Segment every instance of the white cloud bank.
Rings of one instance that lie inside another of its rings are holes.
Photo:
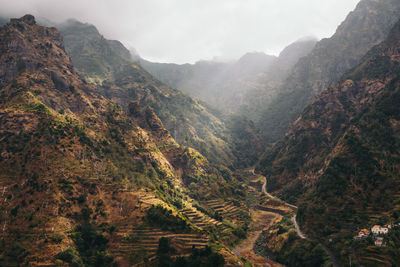
[[[70,18],[75,18],[81,21],[94,24],[105,37],[122,41],[127,46],[134,47],[142,57],[154,61],[183,63],[212,58],[229,59],[237,58],[247,52],[256,51],[262,51],[271,54],[277,54],[288,44],[299,38],[312,35],[321,38],[330,37],[349,12],[354,9],[359,0],[177,0],[24,0],[12,1],[8,0],[0,0],[0,15],[18,17],[27,13],[44,17],[57,22]]]

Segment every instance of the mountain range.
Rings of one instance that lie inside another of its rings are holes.
[[[310,102],[326,87],[335,84],[344,73],[349,69],[357,65],[359,61],[371,48],[384,40],[392,27],[397,21],[400,14],[400,3],[394,0],[384,1],[366,0],[362,0],[357,6],[354,11],[350,13],[331,38],[324,39],[317,43],[312,51],[305,57],[299,60],[296,64],[290,71],[290,73],[278,90],[278,94],[274,98],[269,105],[264,108],[257,125],[263,132],[269,142],[276,142],[288,130],[290,125],[297,117],[306,106]]]
[[[151,106],[171,134],[180,144],[194,147],[212,161],[230,167],[244,166],[254,164],[256,156],[263,152],[264,147],[261,135],[251,123],[242,118],[240,124],[225,123],[234,117],[224,115],[203,102],[195,100],[180,91],[167,86],[153,77],[132,59],[130,53],[120,42],[106,39],[101,35],[93,25],[81,23],[77,21],[70,20],[63,24],[58,25],[65,41],[65,47],[79,73],[87,80],[99,85],[98,92],[127,110],[130,102],[136,102],[143,109],[147,106]],[[237,136],[238,129],[245,129],[248,133],[243,136]]]
[[[289,266],[397,266],[400,261],[400,181],[400,2],[393,0],[362,0],[340,25],[332,37],[318,41],[313,38],[303,38],[286,47],[277,57],[253,51],[232,62],[203,61],[184,65],[150,62],[129,50],[119,41],[106,39],[95,26],[72,19],[62,23],[54,23],[43,19],[39,26],[32,15],[0,22],[0,73],[0,237],[0,264],[6,266],[32,265],[37,266],[231,266],[257,264],[280,266],[276,261]],[[387,225],[391,231],[382,237],[383,246],[378,246],[373,235],[365,239],[355,238],[359,231],[374,225]],[[260,260],[254,251],[265,257]]]
[[[0,29],[1,43],[0,84],[1,88],[0,117],[1,154],[0,161],[2,193],[5,199],[1,202],[2,240],[2,264],[9,266],[50,262],[59,259],[74,265],[94,265],[111,263],[121,242],[119,229],[133,228],[147,221],[154,226],[161,224],[153,221],[161,216],[172,224],[187,225],[183,220],[165,209],[182,209],[192,197],[200,201],[217,197],[228,198],[242,189],[242,183],[227,169],[219,170],[194,148],[180,145],[174,140],[152,107],[148,105],[143,109],[134,101],[128,105],[127,111],[101,95],[98,87],[85,81],[75,68],[64,47],[62,36],[56,28],[49,28],[36,25],[34,17],[27,15],[19,19],[13,19],[5,26]],[[187,226],[172,230],[200,235],[198,226]],[[151,218],[147,210],[149,205],[156,204]],[[224,235],[233,235],[229,227]],[[76,249],[70,247],[75,243]]]
[[[309,53],[317,42],[317,40],[311,37],[309,38],[303,38],[290,45],[283,50],[278,57],[265,54],[261,52],[255,52],[247,53],[237,60],[232,62],[200,61],[193,65],[189,64],[177,65],[178,64],[155,63],[147,61],[136,55],[135,60],[153,75],[173,88],[177,88],[187,93],[191,96],[202,100],[223,112],[233,112],[237,114],[244,115],[253,120],[259,117],[259,110],[263,108],[272,98],[277,93],[276,89],[278,84],[287,77],[288,72],[299,59]]]
[[[398,239],[394,238],[385,251],[368,251],[367,245],[360,245],[354,242],[344,249],[344,242],[352,242],[355,231],[366,225],[387,224],[399,219],[399,181],[398,177],[399,157],[399,111],[398,107],[399,95],[399,73],[400,21],[391,30],[385,41],[374,47],[363,57],[358,65],[344,74],[337,83],[324,89],[316,99],[309,104],[291,126],[284,139],[276,144],[268,151],[259,165],[260,169],[268,179],[268,188],[286,200],[299,206],[297,217],[299,222],[308,235],[327,242],[331,239],[331,245],[344,262],[351,258],[362,265],[376,264],[378,253],[384,265],[396,264],[400,259],[398,253]]]

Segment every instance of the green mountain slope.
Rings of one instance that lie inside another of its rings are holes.
[[[306,38],[303,38],[285,47],[279,55],[276,61],[263,73],[262,78],[252,77],[254,78],[249,77],[248,80],[250,85],[252,84],[251,79],[257,79],[258,85],[252,88],[245,93],[237,112],[251,119],[256,122],[258,128],[258,122],[264,118],[262,112],[266,106],[270,105],[278,93],[281,84],[286,79],[294,65],[303,57],[308,55],[316,45],[317,40],[311,37]]]
[[[200,239],[200,229],[179,212],[193,197],[199,200],[231,197],[242,188],[241,182],[225,171],[223,175],[208,162],[206,158],[192,148],[179,145],[164,127],[150,106],[143,110],[127,113],[109,100],[98,93],[96,87],[87,83],[75,69],[65,50],[61,35],[57,29],[37,26],[33,16],[27,15],[19,19],[12,19],[10,23],[0,29],[0,184],[2,195],[0,218],[1,229],[0,266],[40,265],[110,266],[113,261],[122,265],[140,263],[150,255],[145,245],[137,246],[128,237],[133,229],[149,229],[157,231],[161,221],[178,233]],[[172,211],[157,207],[149,208],[158,204]],[[177,250],[178,255],[188,253],[183,250]]]
[[[259,133],[254,128],[247,130],[253,134],[247,137],[249,146],[245,151],[237,151],[233,144],[235,137],[226,126],[223,120],[223,115],[202,103],[191,98],[178,90],[170,88],[157,80],[141,67],[130,59],[128,52],[119,42],[107,40],[100,35],[94,26],[70,21],[60,26],[65,42],[66,50],[74,63],[76,62],[78,71],[89,81],[99,84],[98,90],[102,94],[127,110],[130,103],[136,104],[142,109],[151,106],[166,128],[170,131],[172,136],[181,144],[190,146],[195,148],[213,162],[227,166],[243,166],[247,159],[240,156],[244,154],[262,153],[262,148],[258,145],[262,143]],[[251,140],[258,140],[254,146]]]
[[[247,116],[253,120],[259,117],[258,110],[265,105],[275,93],[275,89],[281,80],[286,77],[288,70],[296,63],[298,59],[306,55],[311,51],[315,44],[316,40],[308,38],[296,42],[286,47],[278,57],[270,56],[260,52],[247,53],[237,60],[229,62],[200,61],[194,64],[182,64],[184,65],[151,62],[138,58],[137,61],[147,70],[153,75],[165,83],[175,88],[177,88],[187,93],[191,96],[200,99],[222,111],[233,112]]]
[[[387,224],[400,220],[399,192],[400,182],[398,174],[400,154],[399,116],[400,84],[399,76],[400,70],[400,21],[394,27],[385,41],[368,52],[359,65],[344,75],[338,84],[327,88],[304,111],[291,127],[283,141],[278,143],[269,151],[259,167],[268,178],[268,187],[285,199],[298,204],[298,221],[309,235],[325,241],[333,239],[332,245],[343,261],[351,257],[360,264],[380,261],[367,249],[368,243],[358,243],[352,240],[358,229],[367,228],[375,224]],[[381,255],[386,265],[394,264],[400,260],[398,253],[393,252],[399,244],[398,240],[393,241],[386,249],[373,252]]]
[[[201,61],[194,64],[185,64],[181,65],[175,64],[153,63],[142,59],[139,60],[140,64],[153,75],[162,81],[173,87],[181,90],[196,98],[200,99],[223,111],[233,111],[241,104],[244,93],[253,87],[258,83],[257,79],[276,61],[276,57],[254,52],[255,53],[247,53],[235,62],[225,62]]]
[[[333,84],[349,69],[355,66],[368,50],[385,39],[389,31],[396,22],[400,14],[400,2],[395,0],[362,0],[357,6],[355,10],[348,15],[346,19],[338,28],[336,32],[331,38],[322,40],[319,42],[308,56],[301,59],[294,67],[286,80],[279,89],[279,94],[272,100],[270,105],[263,111],[257,124],[264,133],[266,138],[269,142],[273,142],[281,138],[288,129],[290,125],[297,117],[308,103],[326,87]]]
[[[93,25],[80,23],[80,22],[71,19],[62,24],[57,26],[60,30],[64,38],[65,46],[69,55],[71,55],[74,65],[79,70],[84,70],[83,75],[89,82],[100,83],[105,80],[109,79],[113,79],[114,70],[118,68],[121,64],[129,64],[131,56],[130,53],[120,42],[113,40],[106,40]]]

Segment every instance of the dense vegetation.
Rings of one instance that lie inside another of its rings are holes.
[[[77,69],[88,81],[98,84],[98,92],[110,99],[125,109],[129,110],[129,105],[133,100],[143,111],[147,106],[151,106],[156,114],[161,120],[172,136],[178,143],[195,148],[209,160],[213,163],[227,166],[231,168],[240,167],[246,164],[254,164],[254,157],[246,158],[251,153],[260,155],[263,149],[260,135],[255,129],[254,125],[247,123],[245,131],[250,131],[252,135],[241,135],[239,140],[237,134],[231,132],[231,128],[225,125],[222,114],[204,103],[193,99],[180,91],[170,88],[154,78],[131,58],[129,51],[118,42],[108,40],[102,37],[94,26],[74,21],[70,21],[60,25],[65,42],[66,49]],[[255,142],[257,150],[251,151],[251,148],[246,148],[247,153],[243,153],[236,143],[239,142]]]
[[[6,265],[22,265],[34,262],[59,265],[63,261],[72,265],[109,266],[114,259],[107,252],[122,241],[110,230],[122,225],[131,227],[141,224],[146,217],[146,206],[142,206],[138,196],[143,194],[149,199],[156,199],[164,204],[182,208],[182,201],[188,198],[186,185],[180,182],[182,177],[190,177],[194,187],[199,187],[195,197],[231,197],[240,183],[226,171],[223,176],[219,170],[211,166],[207,159],[193,148],[180,146],[164,127],[161,121],[151,108],[129,114],[112,102],[98,94],[95,87],[84,81],[74,68],[64,49],[61,36],[57,29],[37,26],[33,16],[27,15],[20,19],[14,19],[5,27],[0,28],[0,69],[2,73],[0,80],[1,91],[0,96],[0,176],[6,201],[1,203],[0,222],[4,230],[0,254],[0,261]],[[147,218],[153,222],[167,223],[167,228],[177,230],[187,229],[185,222],[162,209],[152,208]],[[113,225],[110,229],[102,228],[102,224]],[[220,185],[229,190],[221,192]]]
[[[109,240],[102,234],[98,232],[97,227],[93,224],[87,221],[78,226],[72,231],[71,236],[77,248],[77,251],[75,248],[71,247],[59,253],[55,257],[58,259],[68,263],[72,266],[111,266],[113,261],[113,257],[106,252],[108,245]]]
[[[364,57],[361,64],[348,72],[338,84],[327,89],[310,105],[305,109],[299,120],[295,122],[284,140],[272,148],[267,154],[262,164],[265,175],[269,177],[269,186],[287,200],[298,203],[298,221],[310,235],[324,240],[331,239],[335,242],[336,251],[344,262],[348,257],[344,244],[348,245],[359,228],[376,223],[386,224],[397,219],[400,184],[398,179],[399,145],[399,135],[398,124],[400,111],[398,105],[400,85],[398,75],[400,68],[397,60],[400,26],[398,22],[390,33],[386,41],[375,47]],[[389,261],[395,261],[387,255]]]
[[[291,221],[292,215],[287,215],[278,223],[269,229],[269,230],[262,233],[256,243],[256,251],[261,254],[272,258],[280,263],[290,267],[301,266],[326,266],[330,263],[329,258],[325,250],[318,242],[304,239],[301,239],[297,234]]]
[[[338,28],[336,32],[331,38],[322,40],[318,43],[309,55],[299,60],[296,65],[292,68],[288,77],[280,87],[279,92],[265,109],[257,122],[257,126],[262,130],[268,142],[274,142],[280,139],[289,128],[290,124],[295,120],[306,106],[326,87],[335,84],[346,71],[358,64],[360,60],[371,48],[384,40],[389,32],[400,16],[400,4],[397,0],[379,1],[362,0],[357,7]]]
[[[168,238],[161,238],[159,242],[158,255],[158,267],[187,267],[191,266],[200,267],[220,267],[224,266],[225,262],[223,257],[217,253],[213,252],[211,248],[207,247],[203,249],[199,249],[193,248],[190,256],[186,257],[178,257],[174,259],[171,256],[174,252],[173,248],[170,247],[170,242]]]
[[[384,42],[365,52],[384,39],[400,13],[400,6],[395,0],[381,1],[364,0],[339,28],[334,37],[319,42],[310,54],[297,63],[283,85],[276,86],[285,78],[284,72],[262,90],[258,86],[250,93],[253,99],[264,93],[259,101],[275,99],[258,118],[265,135],[264,142],[254,123],[243,116],[226,115],[156,80],[131,58],[129,51],[118,42],[104,39],[94,26],[73,21],[61,25],[72,62],[64,49],[63,39],[57,29],[37,26],[33,17],[29,15],[13,20],[0,30],[0,177],[2,186],[0,264],[15,266],[37,263],[79,266],[109,266],[139,247],[139,256],[134,255],[128,260],[150,260],[148,252],[153,251],[153,261],[160,266],[224,266],[224,258],[208,248],[201,250],[193,249],[190,257],[179,257],[169,239],[161,238],[157,252],[155,240],[146,248],[130,244],[137,239],[132,227],[143,224],[155,229],[136,229],[145,236],[164,231],[192,234],[195,227],[229,246],[247,237],[251,218],[244,208],[244,200],[255,203],[256,193],[247,194],[248,176],[236,172],[259,163],[257,168],[268,178],[268,190],[298,206],[297,214],[298,222],[311,239],[298,238],[288,216],[264,234],[260,251],[266,255],[274,254],[276,260],[289,266],[320,266],[329,264],[324,243],[328,244],[344,265],[348,261],[367,266],[376,264],[395,265],[399,262],[399,229],[394,226],[386,237],[387,247],[375,247],[372,237],[361,240],[352,238],[360,228],[368,228],[375,224],[400,223],[400,106],[400,49],[400,21],[392,30]],[[216,68],[224,75],[238,75],[236,87],[260,74],[260,69],[269,66],[275,59],[250,53],[225,73],[223,64],[198,63],[193,68],[202,67],[198,77],[208,76],[208,70]],[[292,125],[285,137],[270,148],[258,162],[266,143],[276,141],[309,101],[318,96]],[[207,236],[192,243],[204,246],[210,241]],[[211,90],[220,86],[218,82],[208,80]],[[242,73],[239,64],[249,66],[249,72]],[[115,249],[118,244],[128,244],[124,251]],[[188,221],[194,213],[198,214],[189,226]],[[180,243],[176,247],[182,250],[189,249]],[[224,98],[224,89],[215,99]],[[354,66],[351,70],[338,79],[349,68]]]
[[[316,267],[323,266],[326,261],[325,251],[323,250],[322,246],[315,242],[304,240],[298,238],[296,232],[290,232],[288,239],[282,248],[280,252],[276,257],[277,261],[291,267],[310,266]]]
[[[176,216],[172,215],[172,211],[165,208],[161,206],[151,206],[147,211],[146,219],[148,224],[155,226],[157,226],[164,230],[177,231],[177,232],[186,231],[190,229],[186,222],[182,219]]]

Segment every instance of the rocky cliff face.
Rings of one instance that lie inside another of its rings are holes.
[[[54,28],[49,28],[42,31],[30,32],[26,25],[31,26],[35,25],[34,17],[30,15],[27,15],[19,20],[13,18],[9,23],[10,27],[8,31],[3,31],[1,36],[3,41],[0,48],[1,50],[1,61],[0,72],[1,70],[0,86],[3,86],[7,84],[20,73],[26,71],[34,72],[37,69],[41,67],[43,56],[49,61],[56,62],[57,58],[65,56],[61,51],[64,50],[62,38]],[[42,42],[33,43],[35,38],[40,38]],[[15,27],[18,31],[13,30]],[[56,59],[51,59],[56,56]]]
[[[336,32],[331,38],[322,40],[319,42],[308,56],[301,59],[294,67],[285,82],[280,86],[278,95],[272,100],[270,105],[264,110],[257,125],[263,130],[267,139],[272,142],[277,140],[284,135],[290,125],[297,117],[308,103],[326,87],[335,83],[346,71],[355,66],[368,50],[384,40],[400,15],[400,2],[393,0],[363,0],[357,6],[355,10],[348,15],[346,19],[338,28]]]
[[[345,235],[351,235],[357,227],[399,219],[398,197],[400,182],[397,174],[400,156],[399,115],[398,102],[400,84],[398,78],[400,67],[400,21],[394,27],[385,41],[368,52],[359,65],[344,75],[339,83],[324,90],[305,110],[292,125],[284,140],[273,147],[259,166],[268,178],[269,188],[288,200],[299,204],[298,219],[309,234],[322,239],[337,238],[335,248],[339,248],[346,240]],[[398,262],[398,257],[385,254],[389,262]],[[337,251],[343,257],[349,252]],[[355,253],[366,257],[362,250]]]
[[[135,114],[130,116],[109,100],[99,94],[95,86],[87,84],[75,70],[64,48],[61,35],[57,29],[38,26],[32,16],[27,15],[19,19],[14,19],[0,30],[0,183],[2,195],[0,221],[2,227],[0,233],[3,242],[0,246],[1,265],[14,266],[29,264],[61,265],[60,261],[89,266],[110,265],[116,255],[120,264],[128,264],[119,248],[124,240],[115,231],[120,228],[131,229],[145,223],[146,212],[151,204],[160,204],[170,208],[183,203],[190,195],[203,200],[221,193],[218,186],[226,186],[231,193],[235,190],[234,183],[239,184],[234,177],[228,184],[220,173],[210,165],[208,161],[194,149],[180,146],[171,136],[151,108],[143,110],[135,108]],[[190,184],[193,193],[186,189],[189,184],[187,177],[191,177]],[[198,231],[189,227],[186,231]],[[152,203],[143,204],[144,199]]]

